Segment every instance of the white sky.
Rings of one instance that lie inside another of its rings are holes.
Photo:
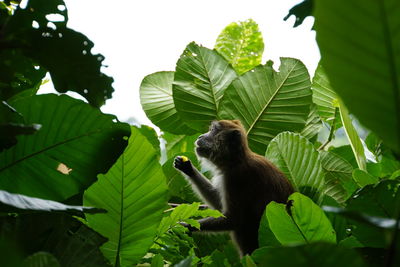
[[[112,99],[108,100],[102,110],[107,113],[115,114],[120,120],[125,121],[129,118],[133,117],[142,124],[150,124],[141,107],[139,97],[139,88],[141,81],[146,75],[159,71],[174,70],[176,62],[188,43],[192,41],[212,49],[216,39],[225,26],[232,22],[245,20],[251,18],[257,22],[264,38],[265,46],[263,63],[270,58],[276,63],[275,68],[279,62],[279,57],[292,57],[300,59],[308,68],[312,76],[320,58],[319,51],[315,41],[315,32],[311,30],[313,18],[307,18],[301,26],[293,29],[294,17],[285,22],[283,18],[288,12],[288,10],[301,0],[240,0],[147,0],[143,1],[123,0],[118,1],[92,0],[65,0],[69,15],[68,27],[81,32],[94,42],[95,46],[92,52],[104,54],[105,58],[104,64],[110,66],[103,71],[114,78],[113,86],[115,90]],[[45,89],[40,92],[49,91]]]

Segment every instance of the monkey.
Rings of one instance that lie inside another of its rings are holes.
[[[201,162],[205,161],[211,163],[215,169],[211,181],[202,175],[187,158],[178,156],[174,161],[174,167],[185,175],[190,182],[195,192],[199,194],[201,199],[213,208],[221,211],[224,216],[217,218],[210,217],[199,220],[200,226],[200,231],[228,231],[241,256],[252,253],[258,246],[258,231],[261,218],[267,204],[272,201],[280,203],[286,203],[289,196],[294,190],[290,182],[279,169],[264,157],[251,151],[248,145],[247,136],[244,128],[239,120],[221,120],[212,122],[208,132],[199,136],[195,143],[195,152]],[[181,223],[192,231],[197,231],[197,229],[187,224]]]

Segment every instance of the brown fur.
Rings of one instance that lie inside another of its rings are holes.
[[[252,152],[248,146],[246,133],[239,120],[222,120],[213,122],[208,133],[200,136],[196,143],[196,152],[200,158],[206,158],[214,164],[222,177],[217,185],[212,185],[193,167],[189,160],[189,165],[179,161],[179,156],[175,162],[175,167],[185,173],[205,201],[224,213],[225,218],[207,218],[200,221],[202,231],[230,231],[242,254],[249,254],[258,248],[258,230],[261,217],[267,204],[272,201],[285,203],[289,195],[294,192],[292,185],[276,167],[264,157]]]

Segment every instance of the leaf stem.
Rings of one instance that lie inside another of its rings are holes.
[[[339,108],[337,106],[335,109],[335,113],[334,117],[330,126],[330,132],[327,141],[318,148],[319,151],[324,150],[324,148],[332,141],[334,134],[335,130],[335,124],[337,116],[339,112]]]

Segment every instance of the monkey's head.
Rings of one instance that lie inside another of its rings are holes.
[[[199,136],[195,143],[196,147],[196,152],[199,157],[205,158],[217,165],[224,164],[225,166],[225,162],[234,162],[238,159],[243,158],[243,154],[248,151],[247,139],[245,131],[239,120],[222,120],[218,121],[213,121],[211,124],[208,132]]]

